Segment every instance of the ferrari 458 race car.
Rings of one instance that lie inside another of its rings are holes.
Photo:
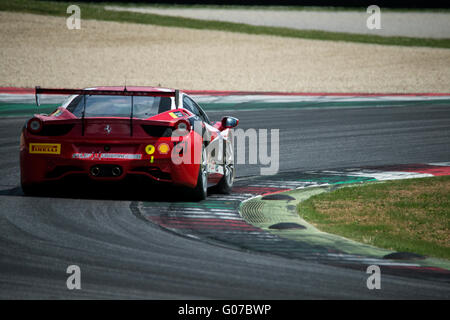
[[[231,117],[224,117],[222,121],[211,123],[207,115],[189,95],[177,90],[152,87],[102,87],[83,89],[47,89],[36,87],[36,102],[39,107],[40,94],[70,95],[62,105],[49,115],[37,114],[27,121],[22,131],[20,143],[21,186],[25,194],[36,194],[49,182],[59,182],[72,175],[81,175],[94,180],[109,181],[120,180],[130,176],[139,176],[147,178],[151,181],[163,182],[186,187],[190,191],[191,197],[198,200],[205,199],[208,187],[215,185],[218,192],[227,193],[231,190],[235,173],[234,162],[232,128],[238,125],[238,119]]]

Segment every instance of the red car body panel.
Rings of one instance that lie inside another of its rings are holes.
[[[21,177],[22,185],[31,185],[60,180],[70,175],[84,175],[96,180],[121,180],[130,175],[140,175],[156,181],[170,183],[194,188],[197,182],[200,165],[194,158],[200,153],[190,149],[203,143],[201,135],[193,129],[183,137],[174,138],[169,136],[152,136],[144,128],[154,128],[173,127],[181,120],[187,120],[194,115],[184,108],[172,109],[146,119],[119,117],[88,117],[81,119],[61,106],[50,115],[35,115],[34,118],[41,119],[44,128],[38,133],[34,133],[25,126],[21,134],[20,147]],[[191,163],[176,164],[170,159],[176,145],[181,141],[186,142],[191,153]],[[151,87],[126,87],[128,92],[139,91],[159,92],[173,94],[173,91]],[[207,184],[217,184],[223,175],[216,172],[210,172]],[[98,167],[109,172],[96,177],[91,173],[94,167]],[[124,87],[99,87],[95,90],[105,90],[123,92]],[[120,167],[120,175],[113,175],[108,170],[114,167]],[[212,130],[210,134],[211,140],[216,139],[221,132]],[[214,130],[221,126],[215,123]]]

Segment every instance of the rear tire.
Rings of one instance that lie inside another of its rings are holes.
[[[230,194],[233,186],[235,172],[233,164],[225,164],[224,169],[224,175],[217,185],[217,192],[223,194]]]
[[[198,201],[205,200],[207,196],[207,176],[208,178],[207,169],[207,159],[206,150],[203,146],[202,151],[202,155],[198,176],[196,188],[192,189],[192,197],[193,199]]]

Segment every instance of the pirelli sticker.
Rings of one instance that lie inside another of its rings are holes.
[[[61,144],[41,143],[30,143],[29,146],[29,153],[34,154],[60,154],[61,152]]]

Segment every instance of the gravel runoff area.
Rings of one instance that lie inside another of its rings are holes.
[[[32,87],[36,85],[56,87],[85,87],[97,85],[157,85],[186,89],[271,91],[330,92],[450,92],[450,50],[446,49],[390,46],[286,38],[235,33],[86,20],[81,21],[81,30],[67,30],[65,18],[27,14],[0,12],[0,86]]]
[[[381,29],[367,29],[367,20],[370,15],[364,7],[359,11],[326,11],[274,10],[240,9],[178,8],[134,8],[114,6],[106,6],[105,9],[111,10],[150,13],[199,19],[223,21],[249,24],[253,25],[283,27],[307,30],[317,30],[386,36],[398,36],[428,38],[450,38],[450,13],[446,12],[441,13],[435,12],[384,12],[381,7]]]

